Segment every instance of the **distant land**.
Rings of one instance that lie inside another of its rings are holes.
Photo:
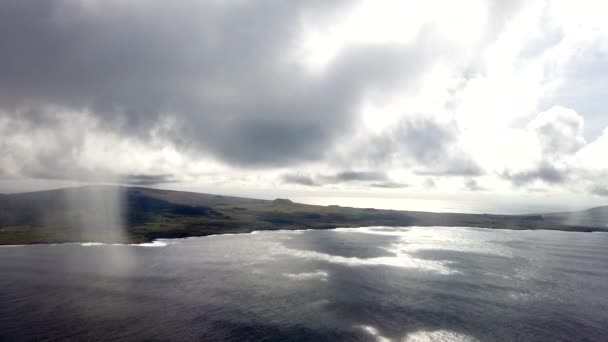
[[[162,238],[179,238],[230,233],[244,233],[261,230],[329,229],[339,227],[384,226],[459,226],[521,230],[540,229],[587,232],[598,231],[608,231],[608,206],[573,212],[519,215],[468,214],[388,210],[300,204],[287,199],[265,200],[137,187],[107,186],[87,186],[54,190],[0,195],[0,244],[5,245],[96,241],[101,242],[140,243]]]

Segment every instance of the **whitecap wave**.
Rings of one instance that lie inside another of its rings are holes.
[[[129,246],[148,247],[164,247],[168,245],[169,243],[165,241],[155,240],[156,241],[146,243],[134,244],[129,244]]]
[[[108,244],[97,242],[84,242],[86,243],[81,243],[81,246],[86,246],[84,247],[93,246],[99,246],[106,245]]]
[[[408,334],[403,340],[405,342],[478,342],[479,340],[471,336],[447,330],[442,330],[428,331],[420,330]]]
[[[298,280],[318,279],[323,281],[327,281],[328,273],[324,271],[316,271],[316,272],[294,273],[283,273],[283,277],[284,276],[291,279]]]
[[[360,328],[373,337],[379,342],[390,342],[391,340],[381,335],[379,331],[375,327],[367,325],[361,325],[357,327]]]
[[[130,244],[112,243],[90,242],[85,242],[80,244],[80,246],[88,247],[99,246],[123,246],[146,247],[164,247],[174,242],[168,243],[170,242],[158,240],[153,240],[155,241],[137,244]]]

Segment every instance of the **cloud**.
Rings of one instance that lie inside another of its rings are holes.
[[[527,128],[531,131],[535,133],[539,140],[541,148],[544,154],[551,156],[575,153],[585,145],[585,140],[583,136],[584,124],[584,118],[573,110],[561,107],[553,107],[547,111],[540,113],[528,124]]]
[[[434,170],[431,166],[427,166],[423,169],[415,171],[416,175],[444,176],[479,176],[484,174],[483,168],[467,156],[463,155],[464,156],[448,159],[443,164],[439,164]]]
[[[350,182],[371,181],[386,180],[387,176],[383,173],[378,172],[360,171],[344,171],[333,175],[327,176],[321,176],[327,182],[341,183],[342,182]]]
[[[603,186],[608,135],[600,133],[608,122],[603,111],[608,26],[593,6],[577,4],[577,11],[568,10],[570,5],[491,0],[450,7],[449,17],[422,2],[403,5],[381,2],[320,1],[178,1],[22,0],[0,4],[0,173],[1,177],[119,182],[146,185],[168,182],[198,182],[197,187],[210,186],[260,189],[277,182],[313,187],[340,185],[335,187],[431,189],[435,191],[501,189],[505,180],[518,191],[536,188],[595,193]],[[310,62],[308,54],[325,56],[320,66]],[[411,13],[393,11],[391,6],[411,8]],[[483,175],[483,188],[476,182]]]
[[[597,186],[593,186],[592,188],[591,186],[590,192],[596,195],[602,196],[604,197],[608,197],[608,189],[607,187]]]
[[[564,107],[571,108],[584,115],[585,121],[584,133],[587,139],[595,138],[600,135],[608,123],[605,110],[606,89],[608,88],[608,81],[604,76],[608,71],[608,52],[606,48],[606,37],[597,36],[602,30],[597,30],[584,38],[586,42],[577,44],[575,53],[566,61],[562,78],[554,93],[543,99],[542,104],[544,108],[558,103]],[[563,55],[560,59],[565,59]]]
[[[0,170],[7,175],[47,179],[85,179],[98,178],[105,181],[109,176],[104,170],[96,169],[88,169],[81,162],[81,157],[84,149],[86,149],[87,133],[93,126],[89,120],[83,116],[66,113],[62,115],[50,116],[38,111],[28,111],[25,115],[44,118],[41,123],[36,123],[18,116],[14,117],[0,113],[0,135],[4,136],[0,144]]]
[[[467,190],[472,191],[482,191],[486,190],[484,187],[480,186],[476,180],[474,179],[468,179],[464,181],[464,185]]]
[[[285,183],[291,184],[295,184],[309,186],[315,186],[319,185],[311,176],[299,174],[287,174],[282,176],[282,181]]]
[[[449,144],[456,140],[454,129],[448,125],[444,125],[426,118],[414,118],[413,120],[402,120],[399,127],[394,133],[394,138],[399,148],[406,149],[408,153],[415,161],[424,165],[436,162],[446,156]]]
[[[183,174],[175,175],[175,180],[187,172],[189,166],[196,163],[190,158],[188,163],[184,163],[182,157],[174,150],[164,145],[164,140],[153,137],[145,144],[113,132],[105,130],[97,117],[86,112],[62,112],[54,115],[32,110],[25,115],[40,117],[42,122],[35,123],[22,116],[4,115],[0,111],[0,134],[3,138],[0,142],[0,173],[13,178],[31,178],[51,180],[72,180],[94,182],[140,183],[145,181],[146,176],[170,175],[177,170]],[[148,183],[152,181],[155,177],[149,177]],[[160,177],[155,178],[160,181]]]
[[[133,174],[131,175],[127,175],[122,178],[124,183],[134,185],[153,185],[167,183],[171,183],[176,181],[172,175],[168,174]]]
[[[509,166],[497,173],[501,178],[507,180],[517,187],[524,188],[529,191],[566,191],[579,193],[582,189],[588,193],[602,196],[603,185],[608,165],[604,156],[608,140],[608,135],[602,134],[594,140],[588,143],[584,137],[585,120],[582,116],[572,109],[556,106],[535,116],[520,132],[529,137],[526,151],[522,151],[522,155],[530,151],[536,151],[533,158],[512,159]],[[516,145],[514,140],[511,144]]]
[[[389,180],[388,176],[385,173],[369,171],[342,171],[337,173],[329,174],[305,175],[300,173],[292,174],[286,174],[282,176],[282,181],[285,183],[296,184],[310,186],[319,186],[331,184],[358,183],[365,183],[371,186],[382,187],[396,187],[400,185]]]
[[[565,169],[560,169],[551,164],[546,162],[543,162],[531,169],[517,172],[513,172],[505,171],[502,175],[502,177],[509,180],[518,186],[526,185],[535,181],[538,180],[542,181],[548,184],[561,184],[566,182],[569,177],[569,170]]]
[[[427,189],[432,189],[436,187],[437,186],[436,181],[432,178],[426,178],[423,183],[423,187]]]
[[[595,144],[588,144],[584,138],[584,118],[572,109],[556,106],[548,110],[540,113],[533,118],[525,127],[525,133],[530,134],[533,138],[529,143],[536,143],[527,147],[531,150],[538,150],[538,154],[535,160],[527,160],[520,164],[518,168],[508,169],[500,173],[503,178],[508,180],[517,186],[523,186],[539,181],[551,186],[564,185],[574,182],[578,183],[586,178],[593,177],[585,168],[584,164],[580,159],[580,153],[587,153],[588,148]]]
[[[374,183],[370,184],[371,187],[380,188],[392,189],[403,188],[409,187],[410,185],[404,183],[394,182],[386,181],[388,182],[384,182]]]
[[[421,175],[448,176],[475,176],[483,173],[482,168],[458,145],[459,131],[455,122],[441,122],[431,117],[421,116],[406,117],[400,121],[397,127],[372,138],[364,144],[366,152],[365,157],[375,164],[382,163],[395,165],[401,163],[416,169],[415,173]],[[359,150],[352,153],[359,155]]]
[[[163,132],[164,137],[177,148],[211,156],[233,165],[248,167],[272,167],[322,159],[328,146],[351,128],[359,100],[368,93],[381,89],[389,89],[416,79],[433,59],[426,40],[413,42],[410,46],[391,44],[369,44],[344,48],[322,74],[311,73],[293,57],[304,28],[300,26],[304,19],[316,24],[345,8],[342,2],[311,1],[286,4],[277,1],[237,2],[92,1],[50,0],[41,5],[35,0],[3,3],[0,24],[0,104],[5,111],[39,124],[56,114],[47,111],[87,111],[108,129],[128,137],[146,142],[164,120],[172,123]],[[22,108],[44,108],[45,117],[25,113]]]
[[[559,107],[555,107],[548,111],[541,113],[528,124],[524,132],[531,135],[534,139],[529,140],[529,150],[538,150],[538,155],[532,159],[523,158],[509,168],[497,173],[501,178],[509,181],[517,187],[522,187],[529,191],[541,191],[545,192],[564,191],[575,193],[585,192],[592,195],[605,196],[605,180],[607,176],[608,165],[604,157],[608,142],[608,130],[594,140],[588,143],[583,137],[584,119],[573,110]]]

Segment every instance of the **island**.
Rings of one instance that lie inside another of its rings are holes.
[[[163,238],[180,238],[231,233],[247,233],[255,231],[268,230],[330,229],[340,227],[387,226],[422,226],[471,227],[520,230],[541,229],[585,232],[608,231],[608,205],[576,212],[511,215],[448,213],[388,210],[346,207],[334,205],[325,206],[296,203],[288,199],[264,200],[179,191],[162,190],[149,188],[106,185],[102,186],[89,186],[43,191],[0,195],[0,245],[82,242],[141,243]]]

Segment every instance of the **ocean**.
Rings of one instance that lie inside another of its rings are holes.
[[[157,241],[143,245],[67,244],[0,247],[0,340],[12,341],[101,340],[260,341],[606,341],[608,334],[608,233],[496,230],[460,227],[368,227],[327,230],[275,231]]]

